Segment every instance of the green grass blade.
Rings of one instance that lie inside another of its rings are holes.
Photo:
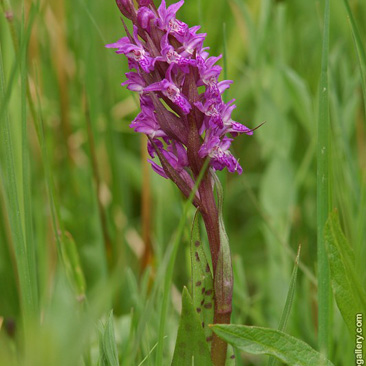
[[[117,346],[115,338],[113,322],[113,311],[111,311],[107,321],[100,337],[100,359],[99,366],[119,366],[119,361],[118,357]]]
[[[150,356],[157,346],[157,342],[151,349],[144,359],[140,362],[138,366],[142,366],[145,362],[145,361],[149,359]]]
[[[328,253],[331,272],[331,280],[334,294],[338,307],[349,330],[352,335],[354,334],[355,324],[355,318],[356,314],[365,313],[366,309],[366,296],[365,291],[361,284],[359,275],[355,272],[355,257],[352,249],[344,235],[341,229],[337,211],[330,214],[324,233],[326,246]]]
[[[86,288],[86,283],[80,260],[79,255],[76,244],[72,236],[68,233],[64,233],[62,236],[62,242],[61,251],[63,264],[65,268],[67,276],[70,282],[73,286],[77,296],[78,300],[81,301],[85,298]]]
[[[361,78],[361,82],[363,93],[364,111],[366,117],[366,52],[355,20],[348,0],[344,0],[344,4],[351,24],[352,34],[357,52],[359,63]]]
[[[201,325],[201,321],[193,304],[192,300],[186,287],[184,288],[182,296],[182,311],[175,350],[172,363],[172,366],[182,366],[189,365],[202,366],[211,366],[211,358],[209,348],[205,338],[205,334]]]
[[[298,268],[300,257],[301,250],[301,246],[300,244],[298,251],[294,267],[291,278],[290,285],[285,304],[283,313],[281,317],[278,329],[283,332],[286,328],[293,302],[295,293],[297,278]]]
[[[56,196],[51,164],[50,163],[49,154],[47,150],[46,142],[45,129],[42,112],[42,105],[40,95],[36,89],[38,113],[35,123],[37,131],[39,131],[38,135],[41,152],[41,157],[44,169],[46,186],[51,216],[52,226],[58,253],[58,259],[63,265],[68,279],[72,285],[76,293],[78,300],[81,301],[85,298],[86,286],[85,278],[81,264],[80,258],[76,244],[72,236],[64,230],[60,212],[60,205]]]
[[[24,57],[23,57],[26,52],[31,31],[35,18],[38,12],[38,8],[39,4],[37,3],[31,5],[28,17],[28,23],[24,32],[22,29],[22,37],[21,42],[19,47],[14,25],[12,20],[8,22],[10,32],[12,36],[13,44],[14,49],[17,57],[15,59],[12,66],[7,87],[4,92],[0,97],[0,121],[2,121],[6,112],[11,96],[13,90],[16,77],[20,69],[20,65]],[[7,11],[8,12],[12,13],[9,3],[1,0],[0,4],[6,18]],[[30,99],[28,80],[25,80],[27,91],[27,99],[28,97],[33,118],[35,116],[33,103]]]
[[[286,364],[292,366],[332,366],[333,364],[318,352],[302,341],[277,330],[258,327],[253,327],[241,325],[213,325],[212,328],[215,333],[227,342],[247,353],[258,355],[270,355],[275,357]]]
[[[318,247],[317,251],[318,261],[318,343],[320,351],[326,355],[329,355],[331,329],[330,328],[331,300],[330,293],[329,266],[324,241],[323,235],[325,223],[328,217],[329,209],[329,135],[330,131],[329,114],[328,68],[329,40],[330,7],[329,0],[326,0],[325,5],[324,22],[323,43],[322,60],[321,75],[319,95],[318,137],[317,150],[317,243]]]
[[[301,250],[301,246],[300,244],[298,251],[294,267],[292,274],[289,288],[283,312],[280,321],[279,325],[278,330],[283,331],[285,331],[287,324],[291,311],[295,293],[297,278],[298,268],[300,257]],[[277,360],[275,358],[271,357],[268,362],[268,366],[274,366],[277,364]]]
[[[35,244],[33,230],[32,197],[31,188],[32,186],[30,174],[30,153],[28,141],[27,110],[27,46],[21,48],[23,49],[20,55],[21,104],[21,138],[22,160],[22,185],[21,190],[23,193],[23,211],[25,234],[25,238],[27,249],[29,268],[31,279],[31,291],[36,302],[34,307],[38,308],[38,300],[39,294],[37,272],[37,261],[36,254],[37,248]],[[29,35],[25,35],[24,22],[24,12],[21,26],[20,39],[21,44],[29,45]]]
[[[37,120],[35,123],[36,127],[39,132],[38,136],[41,152],[47,190],[49,201],[51,215],[52,225],[56,241],[59,258],[61,260],[61,245],[62,238],[64,231],[60,218],[60,206],[58,202],[57,198],[55,194],[55,189],[52,177],[53,175],[49,156],[46,144],[46,140],[45,129],[42,111],[43,111],[43,108],[38,88],[37,90],[36,88],[37,104],[38,109]],[[38,74],[38,70],[36,70],[36,78],[39,82]]]
[[[3,181],[6,193],[6,198],[13,241],[18,274],[19,276],[21,307],[24,318],[24,325],[26,330],[37,311],[37,292],[36,288],[37,284],[34,273],[35,267],[34,255],[29,252],[35,248],[27,247],[27,234],[24,222],[24,203],[21,198],[25,194],[30,194],[23,191],[23,180],[20,181],[20,187],[16,171],[16,164],[14,150],[14,142],[11,133],[8,109],[5,102],[3,114],[4,118],[0,120],[0,136],[4,146],[4,155],[3,166],[0,167],[0,174]],[[5,99],[5,91],[6,87],[4,73],[2,50],[0,47],[0,97]],[[29,31],[32,23],[30,19],[22,44],[21,49],[25,53]],[[26,173],[28,168],[22,166],[22,170]],[[28,201],[26,210],[30,209]],[[23,113],[23,126],[25,117]],[[28,221],[28,231],[30,225]],[[25,103],[24,98],[21,102]]]

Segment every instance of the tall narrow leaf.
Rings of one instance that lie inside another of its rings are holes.
[[[294,267],[292,274],[289,288],[285,304],[278,328],[281,331],[285,331],[286,327],[292,307],[294,297],[295,293],[297,278],[299,259],[300,261],[301,244],[298,249],[298,251]],[[277,364],[277,360],[274,358],[270,358],[268,364],[268,366],[274,366]]]
[[[29,194],[29,190],[23,191],[23,181],[18,179],[16,172],[16,161],[14,151],[14,137],[19,138],[19,136],[12,136],[10,126],[10,120],[8,110],[8,106],[5,102],[3,114],[4,118],[0,119],[0,136],[1,140],[4,145],[4,158],[0,167],[0,177],[4,183],[4,187],[6,191],[6,198],[12,237],[19,279],[20,291],[21,307],[24,317],[24,322],[26,329],[29,325],[29,322],[37,312],[38,303],[37,296],[37,281],[35,281],[35,260],[32,252],[34,249],[31,244],[27,245],[27,238],[31,239],[29,218],[26,219],[26,223],[24,226],[24,203],[26,204],[27,214],[30,209],[28,199],[23,196]],[[2,55],[2,51],[0,47],[0,99],[5,100],[5,90],[6,88]],[[23,57],[26,55],[26,47],[31,24],[30,22],[22,42],[21,48]],[[21,165],[22,170],[27,176],[29,167]],[[23,131],[24,133],[25,112],[23,107]],[[25,69],[21,70],[24,76]],[[22,196],[26,201],[22,201]],[[25,143],[23,139],[23,147]],[[7,86],[12,87],[13,85]]]
[[[331,332],[330,325],[330,316],[331,312],[330,293],[329,266],[323,236],[324,228],[329,212],[329,134],[330,130],[329,117],[328,67],[329,41],[329,30],[330,8],[329,0],[326,0],[325,5],[323,43],[321,77],[319,95],[318,139],[317,154],[317,243],[318,247],[317,251],[318,259],[318,337],[319,349],[327,355],[329,351],[330,337]]]
[[[355,318],[357,314],[366,313],[366,295],[359,278],[355,270],[355,259],[353,251],[346,239],[341,229],[337,212],[333,212],[329,217],[324,232],[326,247],[328,254],[331,273],[331,281],[335,297],[338,307],[352,335],[355,331]]]
[[[23,207],[23,212],[24,230],[28,264],[31,283],[30,282],[30,287],[33,294],[33,298],[35,302],[34,307],[38,308],[38,285],[37,270],[36,247],[33,235],[33,224],[31,184],[30,167],[30,152],[28,140],[27,111],[27,99],[26,95],[27,85],[27,47],[29,40],[29,32],[26,31],[24,21],[24,13],[23,15],[20,37],[21,36],[20,40],[23,45],[21,48],[21,53],[17,55],[21,57],[20,64],[21,96],[21,125],[22,175],[21,189],[23,193],[23,202],[19,205]]]
[[[355,20],[348,0],[344,0],[344,2],[346,9],[350,22],[354,41],[357,52],[359,62],[361,78],[361,83],[363,92],[363,96],[365,116],[366,116],[366,54],[364,46]]]

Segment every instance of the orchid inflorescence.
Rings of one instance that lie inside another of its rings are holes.
[[[126,85],[128,89],[139,93],[141,111],[129,126],[137,132],[144,134],[148,137],[148,150],[152,167],[158,174],[173,181],[187,198],[192,197],[193,204],[197,207],[206,227],[212,262],[212,268],[214,311],[212,322],[216,324],[229,324],[232,310],[233,276],[230,249],[222,218],[222,205],[216,203],[214,191],[215,185],[218,202],[222,202],[222,197],[220,184],[214,172],[226,168],[231,172],[242,173],[242,167],[229,150],[234,137],[243,134],[252,135],[254,131],[233,120],[231,114],[236,107],[233,100],[227,103],[223,99],[222,94],[231,86],[232,81],[227,80],[219,81],[222,69],[217,63],[221,57],[210,57],[208,51],[203,45],[206,34],[198,33],[200,26],[191,27],[176,18],[176,14],[183,4],[184,0],[167,7],[164,0],[157,9],[152,0],[139,0],[136,10],[133,0],[116,0],[121,13],[133,23],[133,30],[131,34],[122,18],[127,36],[106,47],[117,49],[117,54],[124,54],[127,58],[130,71],[126,73],[127,79],[122,85]],[[214,334],[212,337],[211,358],[215,366],[225,365],[227,344]],[[154,161],[155,156],[159,158],[161,166]],[[209,162],[211,169],[205,170]]]
[[[187,197],[192,187],[204,160],[209,157],[212,170],[222,170],[226,167],[228,171],[242,173],[242,167],[229,150],[234,137],[243,133],[251,135],[253,131],[232,119],[231,114],[236,107],[233,100],[225,104],[221,95],[233,84],[231,80],[218,81],[222,68],[216,64],[221,57],[209,57],[208,47],[202,47],[207,34],[198,33],[200,26],[191,27],[176,18],[176,13],[183,4],[184,0],[167,7],[164,0],[157,10],[152,0],[140,0],[138,10],[134,6],[132,0],[117,0],[117,4],[122,14],[133,22],[133,33],[131,34],[123,22],[127,36],[106,47],[117,49],[116,53],[127,56],[130,72],[126,73],[127,81],[123,83],[128,89],[139,93],[141,111],[129,126],[137,132],[148,135],[148,150],[151,157],[152,168],[163,177],[172,179]],[[152,160],[158,154],[162,167]]]

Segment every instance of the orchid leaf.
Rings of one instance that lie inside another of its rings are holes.
[[[247,353],[258,355],[268,355],[273,356],[287,365],[296,366],[334,366],[331,362],[304,342],[280,331],[272,329],[239,325],[217,325],[211,325],[214,332],[221,338],[235,347]]]
[[[230,345],[228,345],[227,350],[227,355],[226,362],[225,366],[236,366],[236,361],[235,357],[234,348]]]
[[[200,318],[202,326],[204,330],[206,339],[209,343],[212,338],[212,331],[207,325],[213,323],[213,312],[214,308],[213,299],[213,280],[208,262],[199,233],[199,221],[200,215],[198,210],[193,220],[190,251],[191,251],[192,281],[192,294],[193,306]]]
[[[192,299],[186,287],[184,288],[182,296],[182,311],[176,344],[172,364],[172,366],[189,366],[193,365],[198,366],[208,366],[212,365],[209,348],[205,338],[205,334],[201,325],[201,321],[193,305]]]

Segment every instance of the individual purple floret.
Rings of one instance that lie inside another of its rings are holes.
[[[177,11],[181,8],[184,3],[184,0],[182,0],[177,3],[170,6],[166,8],[165,0],[162,0],[161,4],[158,10],[158,18],[156,24],[160,29],[172,34],[180,40],[184,37],[188,30],[188,26],[184,23],[176,19],[176,15]]]
[[[158,169],[155,162],[152,167],[161,175],[173,179],[171,171],[176,170],[177,176],[181,176],[182,172],[168,156],[178,156],[177,150],[170,147],[179,142],[180,149],[184,149],[192,159],[182,166],[191,181],[198,174],[192,166],[201,166],[202,162],[191,160],[211,158],[211,167],[215,170],[227,168],[229,172],[242,173],[242,168],[229,150],[233,138],[242,133],[250,135],[254,132],[242,124],[232,120],[231,115],[236,106],[232,102],[224,103],[222,95],[232,82],[228,80],[219,81],[222,68],[217,63],[221,57],[210,57],[203,45],[206,35],[198,32],[199,26],[189,28],[187,24],[177,19],[176,14],[183,4],[184,0],[167,7],[165,0],[163,0],[158,10],[150,0],[139,1],[139,9],[135,9],[132,0],[116,0],[122,13],[133,22],[133,35],[129,33],[126,27],[127,36],[114,43],[107,45],[107,47],[116,49],[116,53],[127,55],[129,68],[134,71],[126,73],[127,81],[123,83],[127,88],[140,94],[141,112],[130,125],[136,132],[144,133],[151,139],[161,142],[158,156],[165,160]],[[189,155],[189,150],[193,149],[188,140],[188,132],[192,127],[189,120],[193,120],[199,135],[200,146],[195,146],[196,153]],[[200,93],[198,87],[204,87],[204,91]],[[186,175],[184,181],[188,181]]]
[[[142,71],[148,73],[154,70],[154,66],[156,59],[152,58],[149,53],[144,47],[140,41],[138,37],[138,28],[134,25],[133,40],[129,37],[124,37],[115,43],[107,45],[106,47],[111,48],[115,48],[117,49],[116,53],[121,54],[125,54],[128,58],[130,62],[130,66],[135,69],[139,69],[138,65],[141,67]]]

